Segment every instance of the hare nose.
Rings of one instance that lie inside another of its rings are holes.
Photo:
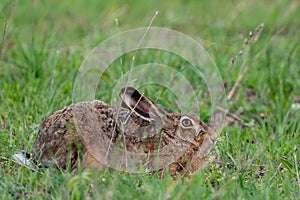
[[[196,137],[198,137],[202,130],[203,129],[199,126],[197,127],[196,128]]]

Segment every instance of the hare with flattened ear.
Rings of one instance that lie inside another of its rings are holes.
[[[54,165],[60,168],[75,167],[80,163],[85,167],[96,167],[103,168],[110,167],[122,170],[130,169],[136,164],[142,164],[151,171],[163,171],[168,167],[172,176],[189,172],[193,172],[200,168],[203,168],[207,157],[217,138],[217,134],[195,114],[188,114],[170,113],[159,107],[149,98],[145,96],[132,87],[122,88],[120,95],[123,106],[130,110],[108,105],[101,101],[96,100],[74,104],[56,112],[48,117],[43,121],[37,138],[34,144],[34,148],[36,152],[36,157],[44,167]]]

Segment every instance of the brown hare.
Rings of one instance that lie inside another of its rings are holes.
[[[108,105],[103,102],[98,100],[76,103],[56,112],[48,117],[41,123],[41,127],[34,145],[35,152],[37,160],[44,166],[48,167],[54,165],[60,168],[77,167],[80,165],[83,167],[114,168],[120,170],[139,170],[139,165],[143,165],[145,169],[153,172],[158,171],[163,173],[165,169],[169,169],[170,175],[185,174],[192,173],[204,167],[206,159],[210,150],[214,145],[217,138],[217,134],[195,114],[188,114],[170,113],[156,105],[154,102],[132,87],[128,87],[121,90],[120,95],[122,102],[122,106],[128,109]]]

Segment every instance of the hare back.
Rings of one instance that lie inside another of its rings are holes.
[[[113,111],[110,111],[111,107],[101,101],[96,100],[94,101],[82,102],[68,106],[61,110],[56,111],[55,113],[49,116],[41,123],[39,132],[33,146],[35,151],[35,156],[38,160],[43,166],[48,167],[55,164],[59,168],[65,169],[67,165],[74,166],[80,154],[79,148],[85,150],[85,147],[82,147],[82,143],[80,138],[80,134],[77,133],[77,128],[75,123],[74,125],[74,115],[86,113],[86,107],[94,107],[95,111],[97,110],[101,110],[101,115],[103,115],[106,120],[102,122],[103,126],[107,131],[111,129],[111,122],[109,117],[111,116]]]

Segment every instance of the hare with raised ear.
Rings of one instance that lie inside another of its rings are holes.
[[[120,94],[122,104],[126,109],[108,105],[101,101],[96,100],[74,104],[56,112],[48,117],[43,121],[37,138],[34,144],[34,148],[36,152],[36,157],[44,167],[54,165],[60,168],[74,167],[78,167],[79,164],[84,167],[97,167],[103,169],[107,167],[123,170],[132,170],[137,165],[142,164],[147,169],[151,171],[163,171],[168,168],[172,176],[193,172],[204,167],[206,159],[217,138],[217,134],[195,114],[188,114],[170,113],[159,107],[151,100],[132,87],[122,88]]]

